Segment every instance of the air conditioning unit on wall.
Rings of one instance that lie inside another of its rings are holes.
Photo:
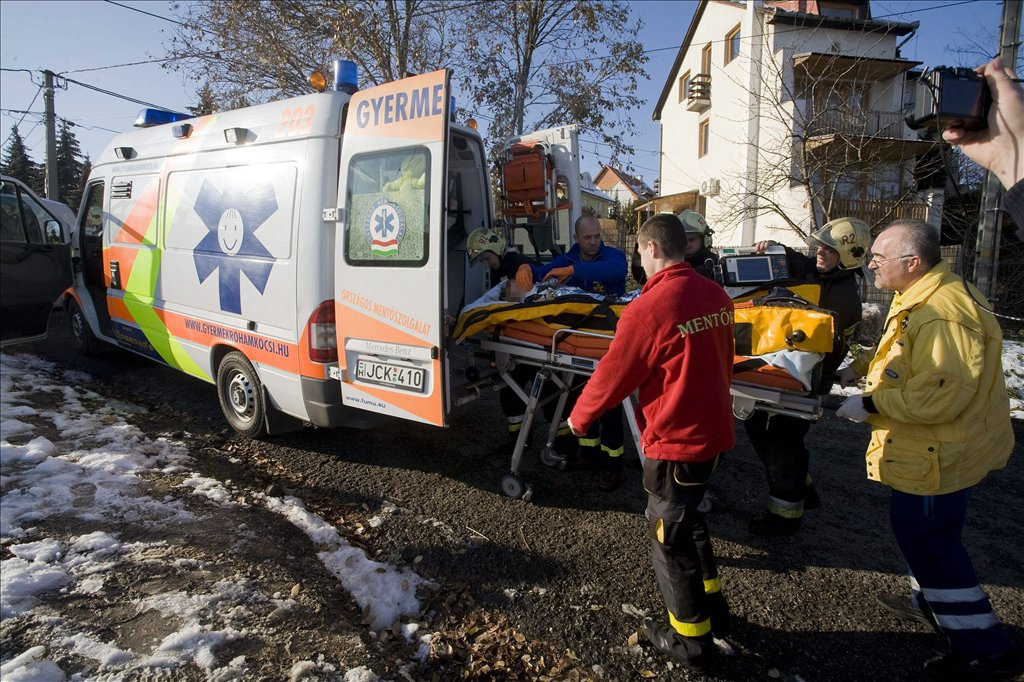
[[[705,196],[717,196],[720,190],[720,181],[716,178],[710,178],[701,182],[699,190],[700,195]]]

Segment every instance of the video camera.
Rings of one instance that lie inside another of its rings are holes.
[[[987,119],[992,100],[990,90],[984,78],[968,68],[940,66],[926,71],[918,80],[916,88],[916,97],[913,111],[906,116],[905,121],[908,127],[914,130],[924,129],[935,131],[950,127],[961,127],[967,130],[979,130],[987,127]]]

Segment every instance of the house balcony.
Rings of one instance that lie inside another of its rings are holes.
[[[853,111],[826,110],[812,113],[807,122],[806,131],[809,136],[836,135],[893,139],[902,139],[908,136],[909,130],[904,121],[903,114],[899,112],[863,110]]]
[[[711,105],[711,75],[702,73],[693,76],[690,80],[688,86],[687,110],[700,113],[707,110]]]
[[[821,81],[836,80],[866,82],[877,82],[890,80],[911,69],[920,66],[923,62],[894,58],[860,57],[849,55],[830,53],[812,53],[794,54],[793,63],[799,74]]]
[[[859,111],[827,110],[813,113],[805,119],[803,139],[804,148],[809,155],[820,163],[839,160],[856,161],[867,163],[893,163],[915,159],[936,149],[941,142],[934,140],[921,140],[911,135],[901,112],[863,110]]]
[[[912,197],[906,197],[900,200],[870,200],[837,198],[832,199],[828,212],[828,218],[832,219],[846,216],[859,218],[869,225],[873,229],[878,229],[887,225],[897,219],[910,219],[914,218],[924,220],[929,218],[929,204]]]

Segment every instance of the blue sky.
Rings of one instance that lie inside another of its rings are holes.
[[[32,71],[0,71],[0,136],[5,149],[11,126],[25,116],[19,128],[35,161],[42,161],[45,147],[40,115],[20,111],[43,112],[40,69],[49,69],[85,84],[131,96],[136,99],[181,111],[194,101],[193,86],[179,73],[165,70],[154,64],[136,64],[164,56],[164,45],[172,33],[173,24],[159,17],[173,18],[183,3],[91,0],[47,1],[0,0],[0,68]],[[948,50],[953,44],[966,44],[970,38],[987,40],[993,53],[1002,4],[994,0],[963,2],[947,0],[872,1],[873,16],[922,23],[917,35],[903,48],[903,56],[930,64],[959,64],[962,59]],[[694,11],[696,1],[643,0],[631,3],[635,13],[644,19],[645,27],[640,37],[649,51],[648,80],[641,83],[640,97],[646,104],[636,113],[638,134],[633,143],[638,150],[632,161],[635,171],[649,180],[657,176],[659,131],[650,116]],[[56,113],[73,121],[83,151],[96,158],[117,131],[129,129],[141,105],[111,97],[72,83],[55,94]],[[583,140],[583,169],[595,173],[607,156],[605,149]],[[983,60],[967,58],[971,66]]]

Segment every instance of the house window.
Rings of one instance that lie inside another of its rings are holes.
[[[726,34],[725,43],[725,58],[724,63],[728,64],[734,59],[739,56],[740,50],[740,24]]]
[[[679,102],[686,102],[689,95],[689,85],[691,77],[690,73],[688,70],[679,80]]]
[[[861,18],[861,11],[859,5],[855,3],[843,2],[824,2],[819,2],[819,11],[822,16],[845,19],[857,19]]]
[[[711,66],[711,54],[712,44],[708,43],[702,50],[701,55],[701,73],[706,74],[710,74]]]
[[[709,119],[705,119],[699,123],[698,146],[698,157],[703,157],[708,153],[709,147]]]

